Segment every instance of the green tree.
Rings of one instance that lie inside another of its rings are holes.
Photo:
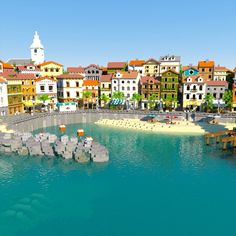
[[[206,106],[207,112],[212,111],[213,110],[213,106],[214,96],[211,94],[207,94],[205,97]]]
[[[99,100],[104,102],[104,104],[107,104],[110,99],[106,94],[102,94],[99,98]]]
[[[223,96],[223,101],[224,99],[227,108],[231,109],[232,107],[232,92],[233,91],[229,90],[225,92]]]
[[[44,103],[49,100],[50,100],[50,97],[46,94],[44,94],[40,96],[39,99],[41,101]]]
[[[84,91],[82,95],[83,99],[84,103],[83,101],[83,107],[85,103],[88,105],[88,99],[91,98],[91,92],[87,91]]]
[[[132,102],[133,100],[135,104],[135,110],[137,107],[137,102],[139,105],[139,103],[143,98],[144,97],[140,94],[136,93],[134,93],[132,99],[131,97]]]
[[[114,92],[112,96],[112,99],[124,99],[125,97],[123,92],[117,91],[118,92]]]
[[[156,101],[158,97],[157,94],[151,94],[148,100],[149,102],[150,107],[152,110],[155,106],[156,104],[155,100]]]

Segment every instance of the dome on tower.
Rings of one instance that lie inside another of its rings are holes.
[[[37,31],[36,31],[34,36],[33,43],[31,45],[31,49],[36,48],[44,49],[44,46],[42,44]]]

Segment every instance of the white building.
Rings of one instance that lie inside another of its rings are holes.
[[[123,92],[125,97],[128,98],[132,98],[135,93],[139,93],[139,84],[141,76],[139,73],[140,72],[133,71],[129,71],[127,72],[119,72],[115,73],[112,77],[112,94],[115,92]]]
[[[31,59],[34,63],[35,64],[37,65],[43,63],[45,60],[44,50],[44,46],[41,43],[41,41],[37,32],[36,30],[34,37],[33,42],[34,43],[32,43],[30,48],[31,52]]]
[[[206,84],[204,78],[203,78],[200,76],[189,76],[183,78],[183,108],[190,108],[188,109],[193,110],[200,111],[201,109],[201,107],[204,102],[206,91]]]
[[[57,84],[56,79],[47,77],[42,77],[35,79],[36,87],[36,94],[37,98],[45,94],[49,96],[51,100],[51,102],[56,103],[57,101]]]
[[[17,71],[21,74],[33,74],[37,76],[35,77],[40,77],[40,76],[42,72],[42,70],[37,65],[29,64],[28,65],[22,66],[17,66]]]
[[[4,116],[8,114],[8,99],[7,84],[7,80],[2,77],[0,77],[0,116]]]
[[[215,67],[214,74],[214,80],[217,81],[226,81],[229,69],[225,68],[227,67],[223,67],[217,66],[219,67]]]
[[[140,73],[140,74],[144,74],[144,68],[145,60],[132,60],[129,62],[129,66],[128,69],[132,71],[136,71]]]
[[[64,102],[77,101],[78,99],[82,99],[83,95],[83,81],[84,77],[79,74],[64,74],[58,77],[57,78],[58,95],[58,99],[60,102]]]
[[[165,56],[161,56],[160,59],[161,66],[160,71],[161,74],[166,71],[169,70],[173,70],[179,73],[180,73],[180,60],[181,60],[180,56],[176,56],[172,55],[173,56],[167,55]]]

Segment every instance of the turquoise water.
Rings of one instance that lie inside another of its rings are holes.
[[[89,124],[68,126],[67,133],[73,136],[78,128],[83,127],[85,131],[107,147],[110,152],[110,162],[106,164],[90,164],[80,165],[76,163],[53,159],[23,158],[11,156],[0,156],[0,236],[55,235],[59,236],[70,235],[105,235],[109,236],[122,235],[182,235],[196,236],[203,235],[211,236],[236,235],[235,221],[236,217],[236,158],[234,159],[231,151],[223,152],[217,146],[205,147],[203,137],[197,136],[176,136],[152,134],[131,131],[102,128]],[[57,133],[57,127],[47,128],[49,132]]]

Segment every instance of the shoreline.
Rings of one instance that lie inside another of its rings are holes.
[[[156,133],[160,133],[165,134],[163,133],[172,134],[192,134],[203,135],[207,133],[208,133],[205,129],[195,122],[187,121],[176,121],[175,124],[170,124],[157,122],[155,123],[150,123],[145,121],[141,121],[138,119],[101,119],[94,123],[97,125],[122,129],[134,130],[138,131]],[[231,129],[236,126],[232,124],[220,124],[222,127],[222,129]]]

